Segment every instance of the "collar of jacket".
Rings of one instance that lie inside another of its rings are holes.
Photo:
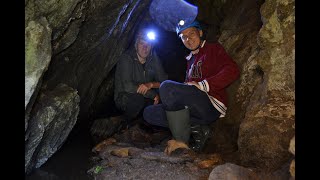
[[[190,54],[186,57],[187,61],[189,61],[193,55],[193,54],[191,51]],[[200,52],[200,49],[204,47],[206,41],[205,39],[202,43],[200,48],[199,49]]]

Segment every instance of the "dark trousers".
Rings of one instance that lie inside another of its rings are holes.
[[[143,110],[146,106],[153,105],[154,101],[154,100],[147,98],[146,99],[143,95],[136,93],[121,93],[120,98],[122,98],[123,102],[124,103],[120,104],[117,105],[119,109],[123,111],[125,116],[126,116],[128,122],[129,122],[138,117],[139,114],[142,114]]]
[[[213,107],[206,93],[198,89],[197,87],[169,80],[167,80],[161,83],[159,91],[162,104],[154,105],[149,106],[144,109],[143,115],[145,120],[149,123],[155,125],[164,127],[168,127],[168,123],[165,111],[175,111],[180,110],[188,106],[190,113],[190,118],[191,124],[196,124],[207,125],[213,122],[218,119],[221,113]]]

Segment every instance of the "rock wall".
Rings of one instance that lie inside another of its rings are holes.
[[[42,16],[40,19],[29,21],[25,30],[25,107],[26,109],[30,99],[37,87],[40,78],[42,78],[43,74],[47,69],[51,59],[51,33],[52,31],[46,18]]]
[[[295,116],[295,56],[295,5],[293,0],[266,0],[260,9],[263,25],[259,32],[257,37],[258,49],[249,58],[255,65],[251,67],[259,68],[260,74],[260,82],[253,86],[248,85],[247,80],[253,78],[250,75],[250,67],[244,71],[237,93],[238,100],[246,98],[242,105],[246,116],[242,119],[239,131],[238,146],[241,160],[243,164],[250,166],[271,170],[275,170],[288,161],[291,155],[288,150],[290,139],[294,136]],[[252,89],[252,94],[248,92]]]
[[[52,0],[41,2],[38,0],[29,0],[25,2],[25,45],[26,53],[25,82],[26,86],[25,101],[25,132],[26,146],[25,150],[26,154],[25,166],[26,172],[30,172],[34,167],[39,167],[61,146],[76,122],[87,121],[92,109],[98,108],[93,103],[103,103],[95,98],[99,98],[114,91],[110,86],[114,81],[107,77],[117,61],[116,56],[120,55],[128,46],[140,21],[145,15],[150,1],[134,0],[122,0],[118,1],[102,0],[70,0],[66,1]],[[55,146],[46,142],[57,141],[56,137],[50,136],[46,136],[46,140],[41,139],[52,127],[46,127],[47,124],[55,120],[47,120],[52,114],[51,110],[40,110],[40,106],[46,107],[40,95],[48,92],[59,93],[61,86],[58,84],[64,84],[75,91],[79,99],[74,101],[78,102],[68,101],[70,109],[56,108],[54,113],[60,113],[64,114],[67,110],[74,112],[69,118],[69,124],[67,129],[55,129],[55,133],[62,132],[63,136]],[[80,114],[79,109],[78,105],[80,105]]]
[[[222,7],[218,9],[222,14],[213,13],[222,20],[218,33],[219,41],[230,55],[237,63],[241,70],[241,75],[240,79],[228,87],[229,99],[230,103],[226,117],[218,120],[213,126],[214,130],[214,135],[207,148],[209,150],[227,153],[226,151],[237,151],[240,156],[239,163],[247,167],[252,167],[267,170],[275,170],[287,162],[292,155],[289,153],[288,148],[290,140],[294,135],[295,115],[295,79],[294,63],[295,47],[295,28],[294,0],[269,0],[265,1],[245,0],[235,0],[233,1],[223,1],[211,2],[211,6],[221,3]],[[204,21],[210,21],[205,18],[207,15],[200,14]],[[210,2],[206,2],[209,4],[200,6],[201,7],[210,7]],[[218,22],[212,20],[212,22],[205,22],[208,24],[214,24]],[[207,1],[202,1],[198,3],[204,3]]]
[[[215,122],[213,126],[214,130],[214,135],[208,148],[222,153],[227,153],[231,151],[235,151],[238,149],[237,144],[239,126],[246,112],[246,104],[248,104],[248,98],[253,91],[254,87],[261,81],[262,70],[256,65],[256,63],[250,56],[258,51],[257,39],[257,35],[262,25],[259,11],[260,5],[254,0],[236,0],[234,1],[227,1],[222,8],[224,12],[225,16],[222,21],[218,40],[224,47],[228,53],[237,63],[241,71],[240,78],[227,88],[229,103],[226,117],[222,118]],[[245,83],[245,90],[243,90],[243,94],[239,94],[238,89],[241,88],[241,83]]]
[[[97,93],[101,93],[100,87],[117,61],[116,57],[122,53],[127,48],[133,37],[136,27],[147,11],[147,6],[151,2],[138,0],[122,1],[105,1],[91,1],[87,10],[87,17],[85,22],[82,26],[78,36],[74,43],[67,49],[55,55],[53,58],[45,78],[45,87],[52,89],[61,81],[78,90],[81,99],[80,104],[81,109],[79,120],[88,119],[90,115],[89,111],[95,100]],[[104,94],[109,94],[106,90]]]
[[[47,91],[40,93],[37,102],[35,106],[30,113],[31,117],[29,120],[28,128],[25,135],[25,170],[28,174],[33,168],[38,168],[44,163],[62,146],[70,132],[74,126],[76,122],[79,111],[79,97],[76,90],[73,89],[64,84],[60,84],[52,91]]]

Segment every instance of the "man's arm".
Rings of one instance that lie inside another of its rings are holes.
[[[153,57],[152,61],[155,74],[155,81],[150,82],[142,84],[139,86],[137,92],[140,93],[144,94],[147,97],[151,99],[154,99],[155,95],[156,97],[157,92],[151,89],[155,89],[160,87],[160,83],[168,78],[168,76],[166,72],[164,70],[161,62],[157,55],[156,55],[154,51]]]
[[[240,74],[240,71],[238,66],[234,60],[229,56],[221,45],[218,45],[213,58],[215,58],[217,62],[216,64],[215,62],[215,66],[220,69],[218,73],[216,75],[209,77],[202,81],[198,83],[201,90],[208,92],[211,90],[215,91],[218,90],[225,88],[229,85],[234,81],[239,78]]]

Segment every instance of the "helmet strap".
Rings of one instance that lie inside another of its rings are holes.
[[[199,44],[196,48],[191,50],[192,54],[197,54],[198,53],[201,46],[203,42],[202,37],[201,40]]]

